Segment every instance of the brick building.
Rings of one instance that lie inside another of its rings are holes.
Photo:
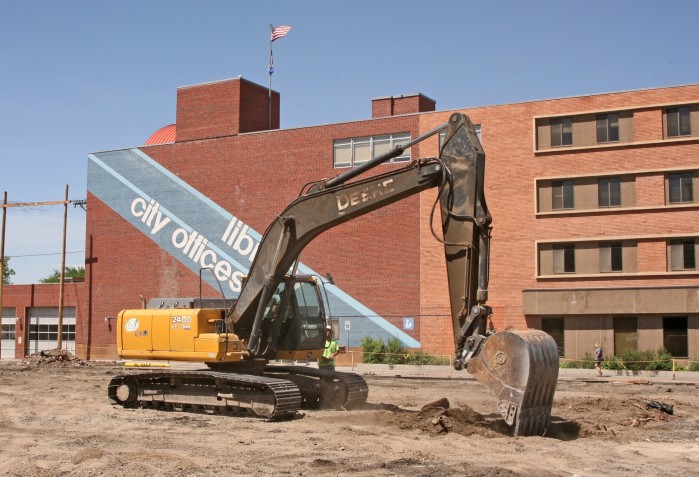
[[[696,258],[699,217],[699,202],[693,190],[699,164],[699,85],[682,86],[462,109],[478,125],[486,156],[486,194],[493,221],[490,291],[494,327],[540,327],[556,338],[563,357],[576,359],[591,351],[594,341],[601,341],[608,355],[629,349],[654,350],[665,345],[676,357],[699,357],[699,287]],[[76,353],[86,358],[114,357],[115,332],[111,320],[121,308],[141,306],[141,298],[198,296],[200,267],[214,268],[202,275],[206,296],[235,296],[264,229],[309,181],[331,177],[396,144],[416,137],[445,122],[453,111],[436,111],[435,101],[420,94],[373,99],[371,120],[279,130],[279,94],[274,92],[270,109],[267,89],[241,78],[177,89],[177,122],[155,133],[143,147],[90,154],[88,164],[88,205],[86,247],[86,283],[77,285]],[[301,254],[302,270],[333,275],[336,286],[328,286],[332,313],[340,320],[341,342],[355,348],[363,336],[398,337],[405,344],[434,354],[451,355],[452,341],[442,246],[431,236],[428,217],[437,191],[428,191],[325,232]],[[439,141],[435,136],[379,169],[397,168],[414,158],[438,156]],[[6,294],[20,293],[7,286]]]

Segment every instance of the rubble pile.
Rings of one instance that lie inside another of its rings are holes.
[[[24,363],[30,365],[38,366],[57,363],[63,366],[86,366],[88,363],[75,356],[70,351],[59,349],[53,349],[51,350],[43,350],[37,353],[31,355],[24,360]]]

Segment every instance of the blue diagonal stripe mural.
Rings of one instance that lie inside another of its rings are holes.
[[[216,290],[222,289],[226,298],[236,298],[240,292],[243,276],[247,274],[261,239],[261,234],[172,173],[139,149],[120,150],[90,154],[88,164],[88,191],[197,275],[201,268],[210,268],[212,273],[203,273],[202,278]],[[326,284],[329,306],[332,316],[341,320],[341,341],[351,346],[359,346],[359,341],[365,336],[377,338],[397,337],[406,347],[419,348],[420,343],[334,285]],[[303,264],[299,268],[302,274],[318,274]]]

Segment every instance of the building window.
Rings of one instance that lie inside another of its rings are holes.
[[[554,274],[575,273],[575,244],[566,244],[560,245],[553,245],[553,270]]]
[[[552,181],[552,210],[570,209],[574,209],[574,182],[571,180],[567,180],[563,181]]]
[[[41,323],[39,324],[30,324],[29,335],[29,339],[32,341],[58,341],[58,324],[49,324]],[[62,339],[64,341],[68,341],[75,342],[75,324],[63,324]]]
[[[672,271],[693,270],[696,268],[695,252],[695,239],[683,239],[683,240],[670,241],[670,268]]]
[[[597,115],[596,123],[597,133],[597,143],[618,142],[619,140],[619,115],[616,113],[611,114]]]
[[[621,206],[621,177],[612,177],[610,178],[602,178],[598,180],[598,203],[599,207],[616,207]]]
[[[666,111],[667,129],[667,137],[673,137],[688,136],[691,134],[690,119],[690,106],[684,106],[686,107],[670,108]]]
[[[573,144],[572,118],[557,118],[555,119],[551,119],[550,128],[551,126],[551,147],[569,146]]]
[[[685,172],[683,173],[673,173],[668,175],[669,189],[669,203],[680,203],[693,202],[693,178],[694,174],[691,172]]]
[[[667,317],[663,317],[663,345],[668,352],[674,357],[684,358],[688,357],[688,320],[686,316],[675,316]]]
[[[560,317],[554,317],[552,318],[542,318],[542,330],[554,338],[558,348],[558,356],[563,358],[565,354],[564,331],[564,318]]]
[[[0,340],[10,340],[15,341],[15,329],[16,325],[13,323],[11,324],[4,324],[0,325]]]
[[[638,351],[638,326],[636,317],[613,317],[614,337],[614,354],[621,355],[628,351]]]
[[[409,142],[411,138],[409,133],[397,133],[385,135],[372,136],[335,140],[333,144],[334,150],[334,167],[338,168],[353,167],[361,164],[392,150],[395,146]],[[401,156],[392,159],[385,163],[393,163],[408,162],[411,160],[410,149],[408,147]]]
[[[600,272],[604,273],[611,272],[623,272],[623,262],[622,255],[623,248],[621,242],[613,242],[609,243],[600,243]]]

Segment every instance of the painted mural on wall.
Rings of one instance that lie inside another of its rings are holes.
[[[172,173],[138,148],[89,154],[88,159],[88,190],[119,215],[198,276],[203,268],[202,279],[217,290],[221,290],[227,298],[236,298],[241,290],[243,276],[247,274],[257,251],[261,238],[261,234]],[[385,339],[396,336],[407,347],[418,348],[421,344],[334,285],[325,284],[331,315],[340,319],[341,342],[350,346],[359,346],[359,340],[365,336]],[[301,273],[319,275],[302,263],[299,268]]]

